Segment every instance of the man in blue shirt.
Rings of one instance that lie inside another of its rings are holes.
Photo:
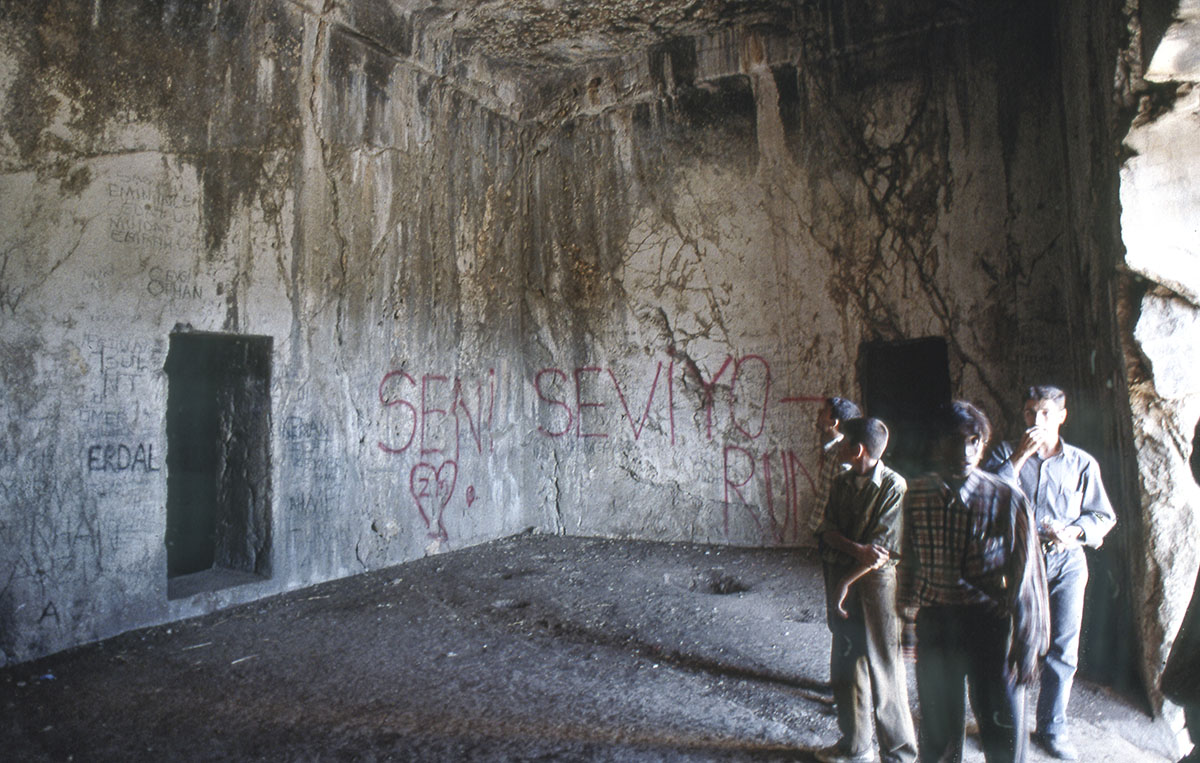
[[[1055,758],[1077,760],[1078,754],[1068,735],[1066,710],[1078,660],[1078,651],[1088,570],[1083,546],[1098,547],[1116,522],[1115,514],[1103,486],[1099,466],[1090,454],[1063,441],[1058,432],[1067,415],[1065,392],[1055,386],[1037,386],[1028,388],[1022,412],[1027,428],[1015,447],[1004,441],[996,447],[985,468],[1019,485],[1033,505],[1046,562],[1050,604],[1051,642],[1043,667],[1037,711],[1036,741]]]

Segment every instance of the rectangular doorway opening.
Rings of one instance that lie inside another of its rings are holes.
[[[270,461],[271,405],[270,394],[273,338],[196,332],[172,332],[165,368],[168,380],[167,421],[167,504],[166,533],[168,598],[177,598],[259,580],[270,575],[271,479]]]
[[[946,341],[941,336],[900,341],[864,343],[860,350],[860,369],[865,408],[869,415],[883,420],[890,429],[889,445],[884,457],[885,462],[908,478],[928,469],[927,453],[937,409],[950,401],[951,389]]]

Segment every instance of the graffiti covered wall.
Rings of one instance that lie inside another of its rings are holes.
[[[0,91],[6,104],[0,140],[0,359],[6,424],[0,442],[0,650],[18,660],[136,627],[531,529],[548,532],[755,545],[806,545],[818,459],[813,422],[824,395],[859,396],[862,342],[944,337],[953,387],[1007,422],[1005,395],[1031,367],[1051,372],[1060,355],[1022,350],[1021,334],[1062,318],[1051,305],[1029,318],[1018,291],[1053,246],[1061,222],[1051,205],[1023,208],[1016,199],[1055,194],[1042,133],[1022,134],[1010,88],[1038,89],[1038,78],[997,77],[1000,61],[1024,51],[994,47],[971,16],[940,25],[896,9],[853,30],[871,43],[814,43],[839,22],[789,6],[692,25],[666,41],[631,34],[601,51],[569,46],[552,67],[543,48],[499,35],[479,44],[488,9],[459,17],[431,6],[418,14],[367,1],[330,8],[283,0],[217,6],[57,0],[0,16]],[[169,597],[166,552],[169,377],[164,369],[170,335],[189,332],[270,337],[270,474],[244,474],[252,494],[269,494],[269,573]]]

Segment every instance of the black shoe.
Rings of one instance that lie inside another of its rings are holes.
[[[1074,761],[1079,759],[1078,750],[1065,734],[1051,735],[1036,733],[1032,737],[1039,746],[1056,759]]]

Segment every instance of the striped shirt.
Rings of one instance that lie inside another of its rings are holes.
[[[1001,610],[1007,609],[1007,576],[1011,571],[1014,509],[1025,513],[1032,524],[1032,518],[1027,499],[1013,485],[979,469],[974,469],[956,491],[936,474],[923,475],[910,482],[905,502],[903,548],[900,569],[900,605],[906,609],[930,606],[994,604]]]
[[[816,535],[824,517],[834,478],[846,470],[848,465],[842,463],[838,457],[838,448],[844,436],[840,432],[831,441],[823,445],[820,455],[820,461],[813,506],[809,519],[809,529]]]

